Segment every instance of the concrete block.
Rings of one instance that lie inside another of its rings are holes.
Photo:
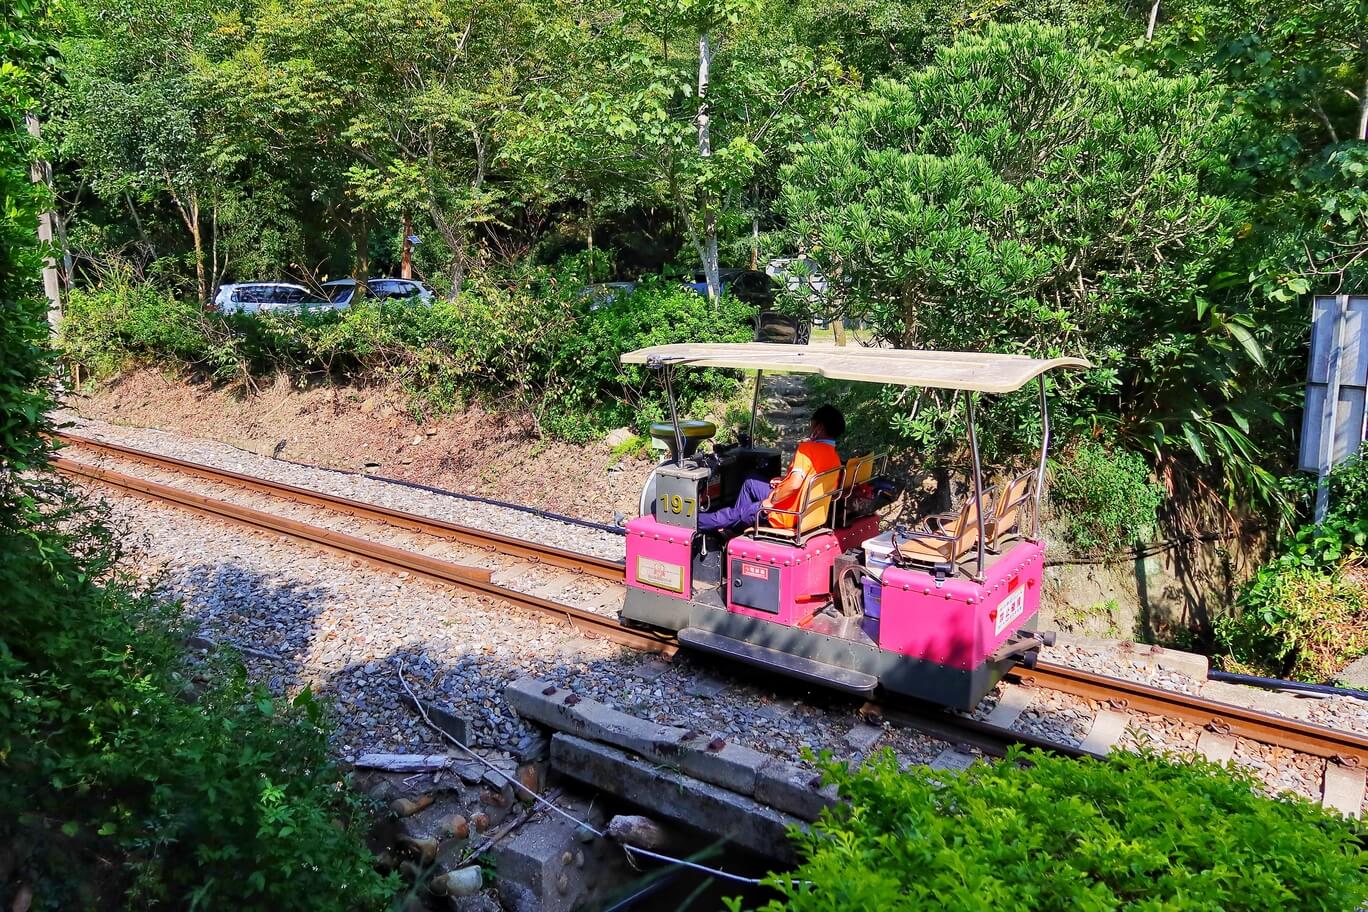
[[[1322,806],[1354,819],[1360,819],[1365,793],[1365,783],[1368,773],[1365,769],[1345,767],[1331,761],[1325,766],[1323,782]]]
[[[436,702],[424,700],[417,701],[405,694],[401,698],[407,706],[417,712],[419,704],[438,728],[461,744],[471,746],[471,721],[457,714],[451,708]]]
[[[559,731],[622,748],[699,779],[747,795],[753,794],[759,768],[772,759],[767,755],[741,745],[725,742],[720,751],[707,748],[718,739],[703,734],[687,737],[689,731],[680,727],[657,724],[613,709],[593,700],[580,699],[571,704],[566,702],[569,691],[558,690],[550,696],[544,692],[551,686],[541,681],[526,679],[510,685],[506,690],[506,699],[521,716]]]
[[[698,675],[686,686],[686,693],[691,696],[712,699],[720,695],[727,688],[728,683],[722,680],[703,675]]]
[[[558,815],[547,814],[530,821],[489,851],[499,883],[498,892],[507,907],[548,912],[568,912],[576,908],[593,908],[595,899],[640,875],[629,867],[621,850],[604,840],[598,840],[596,845],[581,843],[577,838],[577,826]],[[589,809],[582,803],[563,800],[557,803],[568,813],[580,819],[586,818]]]
[[[1232,737],[1208,731],[1202,731],[1199,735],[1196,747],[1205,759],[1215,763],[1227,763],[1233,759],[1236,742]]]
[[[558,733],[552,738],[551,763],[558,772],[637,806],[653,816],[675,822],[778,861],[792,863],[797,859],[786,835],[789,826],[800,825],[800,821],[758,801],[668,769],[629,756],[621,749]]]
[[[1336,677],[1336,682],[1339,686],[1363,690],[1368,690],[1368,655],[1365,655],[1344,668]]]
[[[977,759],[974,755],[960,751],[954,748],[946,748],[928,763],[929,769],[944,771],[963,771],[968,769]]]
[[[1209,672],[1210,666],[1209,658],[1203,655],[1156,646],[1148,646],[1147,651],[1147,662],[1161,669],[1183,674],[1197,681],[1205,681]]]
[[[857,723],[845,736],[846,743],[855,753],[867,755],[884,734],[883,726],[864,723]]]
[[[818,774],[779,759],[770,759],[758,772],[754,797],[759,801],[780,811],[805,821],[815,821],[823,809],[835,804],[838,799],[835,786],[821,786]]]
[[[1307,719],[1315,703],[1314,699],[1299,698],[1293,695],[1219,681],[1206,681],[1198,693],[1204,698],[1265,712],[1277,714],[1292,718]]]
[[[506,686],[505,699],[520,716],[559,731],[598,741],[604,741],[641,754],[650,754],[677,746],[685,729],[653,723],[613,709],[596,701],[576,698],[568,689],[553,689],[548,683],[534,679],[523,679]]]

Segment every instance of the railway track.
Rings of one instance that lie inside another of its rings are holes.
[[[984,722],[875,704],[863,708],[867,716],[918,727],[940,737],[968,743],[994,754],[1013,743],[1025,742],[1075,756],[1104,756],[1120,739],[1137,712],[1178,720],[1202,730],[1197,747],[1211,759],[1229,759],[1236,737],[1326,760],[1327,804],[1334,779],[1338,805],[1361,801],[1368,762],[1368,737],[1273,714],[1041,661],[1032,670],[1021,669]],[[494,583],[488,570],[443,560],[59,456],[53,465],[64,474],[220,519],[287,536],[380,567],[401,570],[562,619],[587,636],[602,637],[635,649],[671,656],[678,649],[674,642],[658,635],[621,626],[615,618]],[[380,523],[608,580],[621,581],[625,572],[621,563],[496,533],[71,434],[59,434],[62,443],[91,452]],[[1068,693],[1103,705],[1081,746],[1075,747],[1025,735],[1010,728],[1042,689]]]

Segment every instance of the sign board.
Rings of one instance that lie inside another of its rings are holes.
[[[1364,331],[1368,326],[1368,296],[1316,296],[1313,303],[1311,339],[1305,405],[1303,416],[1299,464],[1301,470],[1322,474],[1359,449],[1365,435],[1365,402],[1368,389],[1368,343]]]

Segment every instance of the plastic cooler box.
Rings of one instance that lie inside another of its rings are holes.
[[[894,549],[893,536],[893,529],[865,541],[862,546],[864,552],[866,569],[870,571],[876,578],[881,578],[883,569],[892,564],[892,553]]]
[[[865,576],[862,581],[863,595],[863,604],[864,618],[860,625],[868,637],[877,643],[879,635],[882,585],[879,581]]]

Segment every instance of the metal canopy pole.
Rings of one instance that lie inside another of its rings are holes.
[[[760,399],[763,371],[757,370],[755,380],[755,388],[748,432],[749,441],[749,445],[755,447],[755,430]]]
[[[674,465],[682,466],[684,445],[683,436],[678,417],[676,403],[672,385],[672,377],[673,369],[671,365],[667,364],[662,367],[664,384],[666,390],[676,447],[674,451]]]
[[[977,549],[977,571],[975,579],[981,582],[984,576],[985,552],[982,474],[975,422],[975,400],[972,392],[965,390],[964,395],[971,452],[974,487],[974,494],[978,526]]]
[[[1038,375],[1040,413],[1042,420],[1042,435],[1039,462],[1035,482],[1031,540],[1039,540],[1041,510],[1047,463],[1047,454],[1051,433],[1049,412],[1046,394],[1045,374]]]

